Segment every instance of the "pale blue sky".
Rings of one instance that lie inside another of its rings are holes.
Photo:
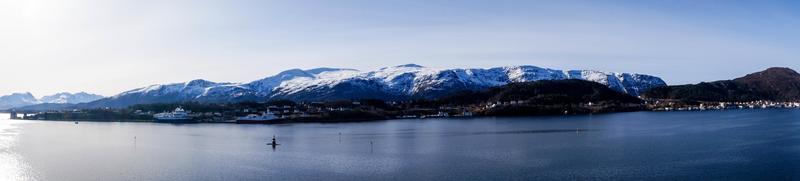
[[[356,1],[334,0],[305,1],[235,0],[89,0],[0,0],[0,60],[3,69],[0,73],[0,94],[29,91],[39,96],[64,91],[86,91],[110,96],[126,90],[157,83],[181,82],[198,78],[224,82],[244,82],[259,79],[291,68],[346,67],[366,70],[408,63],[440,68],[459,67],[464,68],[521,65],[532,65],[560,69],[592,69],[606,71],[646,73],[662,77],[671,85],[732,78],[773,66],[800,68],[800,4],[795,1],[557,1],[460,1],[364,0]]]

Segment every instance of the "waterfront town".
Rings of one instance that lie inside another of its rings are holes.
[[[673,100],[651,100],[646,103],[649,109],[653,111],[694,111],[715,110],[738,109],[774,109],[791,108],[793,109],[800,108],[800,102],[789,102],[767,101],[732,102],[695,102],[687,104],[685,102]]]
[[[138,122],[163,121],[188,121],[194,123],[252,123],[261,124],[303,122],[350,122],[395,119],[415,119],[484,116],[505,116],[491,114],[492,110],[513,108],[532,105],[533,103],[524,100],[485,102],[479,104],[463,105],[452,105],[440,104],[428,101],[408,101],[404,102],[373,100],[353,101],[307,102],[278,101],[255,103],[202,104],[198,103],[166,104],[138,105],[120,109],[108,108],[39,111],[9,110],[12,119],[40,120],[111,121]],[[645,99],[641,109],[627,111],[697,111],[739,109],[795,109],[800,108],[800,102],[753,101],[749,102],[690,102],[675,100],[665,100]],[[610,112],[616,111],[601,111],[607,106],[591,102],[568,106],[556,114],[583,114]],[[589,111],[575,111],[575,107],[579,107]],[[551,111],[545,114],[555,114]]]

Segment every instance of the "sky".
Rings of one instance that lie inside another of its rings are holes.
[[[771,67],[800,68],[800,1],[733,1],[688,0],[653,1],[491,0],[476,1],[468,0],[289,0],[283,1],[259,0],[0,0],[0,95],[29,91],[38,97],[59,92],[87,92],[110,96],[128,90],[153,84],[183,82],[195,79],[204,79],[221,82],[250,82],[293,68],[339,67],[366,70],[411,63],[437,68],[485,68],[501,66],[530,65],[558,69],[589,69],[602,71],[643,73],[661,77],[670,84],[683,84],[734,78]]]

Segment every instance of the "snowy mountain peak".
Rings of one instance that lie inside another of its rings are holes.
[[[32,98],[36,99],[35,98],[32,93],[28,92],[22,92],[18,93],[13,93],[9,96],[17,96],[27,98]]]
[[[203,87],[212,85],[216,84],[216,83],[209,81],[201,79],[197,79],[187,82],[186,85],[188,87],[196,87],[198,86]]]
[[[265,96],[272,93],[272,90],[277,87],[283,82],[293,80],[299,78],[314,79],[317,75],[308,72],[300,69],[291,69],[278,73],[277,75],[269,77],[249,83],[243,86],[250,88],[257,95]],[[325,69],[321,68],[319,69],[312,69],[316,73],[323,73],[332,70],[330,69]]]
[[[42,103],[68,104],[84,103],[93,101],[98,100],[104,97],[99,95],[94,94],[90,94],[85,92],[71,93],[66,92],[62,92],[54,95],[46,96],[42,97],[39,101]]]
[[[314,75],[310,73],[300,69],[291,69],[279,73],[278,75],[274,76],[275,77],[279,77],[280,80],[289,80],[298,77],[314,77]]]
[[[25,106],[29,105],[38,104],[39,102],[31,93],[27,92],[23,93],[14,93],[10,95],[2,96],[0,96],[0,109],[7,109],[17,107]]]
[[[48,96],[45,96],[40,99],[38,99],[28,92],[23,93],[15,93],[8,95],[4,96],[0,96],[0,109],[5,109],[14,108],[38,104],[44,103],[63,104],[72,104],[89,102],[97,100],[103,98],[103,96],[81,92],[75,94],[64,92]]]
[[[9,95],[8,96],[8,97],[12,97],[19,98],[22,100],[32,102],[37,102],[37,100],[33,95],[32,93],[28,92],[23,92],[19,93],[13,93]],[[4,97],[6,97],[5,95]]]
[[[510,80],[513,82],[526,82],[540,80],[556,80],[567,79],[566,74],[565,76],[564,71],[551,69],[542,68],[534,66],[516,66],[514,67],[507,67],[505,68]]]

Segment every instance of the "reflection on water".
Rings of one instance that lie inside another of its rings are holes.
[[[15,125],[21,123],[17,121],[8,120],[9,116],[8,114],[0,114],[0,180],[6,181],[27,180],[35,180],[30,172],[30,168],[25,164],[20,155],[13,150],[17,140],[18,131]]]

